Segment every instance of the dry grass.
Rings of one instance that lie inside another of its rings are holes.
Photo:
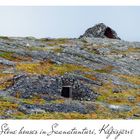
[[[47,112],[49,113],[41,114],[34,114],[27,116],[27,119],[96,119],[97,117],[96,113],[87,114],[73,113],[61,113],[57,112],[51,113]]]
[[[0,74],[0,90],[3,90],[10,86],[12,83],[11,79],[12,79],[14,75],[12,74]]]
[[[110,73],[114,67],[114,66],[109,65],[107,66],[106,66],[103,68],[99,70],[95,70],[96,72],[103,73]]]
[[[117,76],[123,79],[128,82],[132,82],[130,83],[135,84],[140,85],[140,76],[136,76],[124,75],[119,75]]]
[[[16,55],[16,54],[12,52],[7,52],[3,51],[0,53],[0,57],[1,57],[8,60],[16,62],[28,61],[32,61],[32,58],[28,56],[25,57],[23,56]]]
[[[79,65],[67,64],[60,65],[54,64],[50,62],[43,62],[39,63],[24,63],[20,64],[22,63],[17,64],[16,69],[17,67],[17,70],[23,71],[27,73],[34,74],[40,74],[54,76],[60,75],[64,75],[65,73],[77,71],[87,72],[91,72],[92,70],[90,69]]]
[[[116,89],[121,87],[117,87],[117,86],[110,83],[107,83],[103,85],[99,88],[98,87],[98,91],[101,95],[97,98],[98,101],[105,102],[110,104],[125,105],[136,105],[139,101],[140,103],[140,97],[138,93],[139,91],[139,89],[127,89],[121,90],[121,91],[117,93],[113,93],[113,89],[116,88]],[[136,100],[134,102],[130,102],[128,99],[128,97],[129,97],[132,96],[136,97]]]
[[[93,80],[97,80],[95,76],[94,78],[94,75],[90,74],[84,74],[83,76],[89,79]]]
[[[123,54],[136,53],[140,52],[140,48],[131,48],[133,47],[129,48],[125,51],[121,53],[123,53]]]
[[[8,110],[17,110],[18,104],[12,103],[8,101],[3,99],[4,98],[0,98],[0,116],[5,115],[5,111]]]
[[[38,96],[35,96],[29,99],[21,99],[19,100],[23,103],[34,105],[34,104],[39,105],[43,105],[47,102],[45,100]]]
[[[60,46],[58,45],[68,44],[69,42],[70,41],[66,38],[60,38],[56,39],[41,39],[39,40],[45,43],[47,43],[48,46]]]

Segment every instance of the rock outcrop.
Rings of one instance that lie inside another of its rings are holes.
[[[111,28],[107,26],[103,23],[98,23],[100,24],[97,24],[94,26],[86,30],[84,34],[79,37],[80,38],[88,37],[93,38],[105,38],[116,39],[120,39],[115,31]]]

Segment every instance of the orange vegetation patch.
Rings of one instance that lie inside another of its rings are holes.
[[[11,79],[12,79],[14,75],[12,74],[0,74],[0,90],[3,90],[11,85],[12,81]]]
[[[93,80],[97,80],[96,77],[92,76],[94,75],[89,74],[85,74],[84,76],[89,79]]]
[[[0,64],[0,69],[3,69],[4,67],[4,65]]]
[[[14,75],[12,74],[0,74],[0,83],[2,83],[12,79]]]

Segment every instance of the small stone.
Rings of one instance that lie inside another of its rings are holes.
[[[129,102],[133,102],[132,103],[136,100],[136,97],[132,96],[129,96],[128,98]]]
[[[24,113],[25,114],[36,114],[45,113],[45,110],[42,109],[38,106],[37,105],[33,105],[25,104],[26,105],[22,105],[17,109],[20,111]]]
[[[118,112],[126,112],[131,111],[131,107],[127,105],[107,105],[110,110],[111,108],[111,111]]]
[[[100,48],[96,50],[101,54],[104,55],[110,54],[110,49],[108,48]]]
[[[132,116],[136,117],[140,117],[140,114],[135,114]]]
[[[136,105],[140,107],[140,103],[136,103],[138,104]]]
[[[112,91],[114,92],[112,93],[120,93],[121,91],[122,90],[118,88],[114,88]]]

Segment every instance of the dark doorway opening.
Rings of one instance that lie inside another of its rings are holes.
[[[104,34],[106,37],[111,38],[112,38],[113,40],[114,36],[110,28],[108,27],[107,27]]]
[[[66,98],[70,98],[72,95],[72,88],[69,86],[64,86],[63,88],[62,86],[61,96],[65,97]]]

